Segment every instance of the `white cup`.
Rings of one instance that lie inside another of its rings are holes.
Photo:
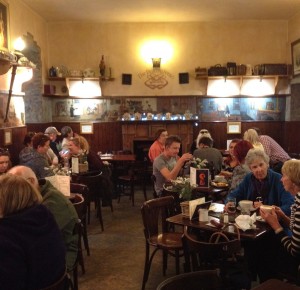
[[[253,205],[253,202],[250,200],[241,200],[239,203],[239,204],[241,208],[241,213],[244,214],[250,215],[250,211]]]
[[[207,222],[208,220],[208,209],[199,209],[199,221],[202,222]]]
[[[227,182],[225,177],[221,175],[216,175],[214,179],[215,182],[222,182],[226,183]]]

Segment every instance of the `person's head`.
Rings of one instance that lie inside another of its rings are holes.
[[[299,193],[300,187],[300,160],[292,159],[287,161],[283,164],[282,171],[282,176],[281,180],[286,191],[290,192],[291,194],[296,195],[298,191]]]
[[[9,174],[5,174],[0,177],[0,218],[4,217],[33,206],[41,203],[42,199],[40,194],[37,189],[30,184],[27,180],[20,176]]]
[[[260,142],[259,139],[258,135],[256,131],[257,130],[251,129],[247,129],[249,130],[245,131],[243,139],[250,142],[251,144],[255,144]]]
[[[155,141],[156,139],[159,143],[164,144],[165,144],[166,138],[168,137],[168,133],[166,129],[159,129],[155,134]]]
[[[198,134],[196,141],[196,147],[199,148],[199,142],[202,137],[208,137],[212,140],[213,140],[210,133],[207,129],[201,129]]]
[[[253,145],[249,142],[245,140],[239,140],[241,141],[237,142],[233,149],[233,154],[240,164],[243,164],[245,160],[245,158],[249,150],[253,148]]]
[[[164,151],[168,156],[173,157],[177,156],[180,150],[181,142],[181,140],[179,136],[174,135],[167,137],[165,144],[165,151]]]
[[[253,127],[250,129],[254,129],[257,133],[259,135],[261,135],[261,130],[257,127]]]
[[[62,126],[61,132],[61,136],[64,138],[72,138],[73,136],[73,132],[72,128],[68,126],[64,126],[63,128]]]
[[[205,137],[200,138],[198,146],[198,148],[211,147],[213,146],[213,140],[209,137],[203,136]]]
[[[55,141],[57,137],[57,135],[61,135],[61,133],[55,128],[57,127],[49,127],[45,130],[44,134],[48,135],[51,141]]]
[[[269,156],[263,151],[259,149],[250,149],[247,154],[245,160],[245,162],[248,166],[257,180],[263,180],[267,176],[269,165]]]
[[[38,189],[39,187],[38,180],[35,173],[34,173],[32,169],[26,166],[19,165],[11,168],[8,172],[10,174],[11,174],[23,177],[25,179],[31,183],[34,187]]]
[[[229,145],[229,154],[232,156],[234,156],[234,152],[233,154],[234,148],[239,141],[242,141],[239,139],[235,139],[231,140],[231,141]]]
[[[32,147],[32,137],[37,133],[33,132],[28,132],[25,136],[23,142],[23,144],[27,147]]]
[[[69,147],[70,153],[76,155],[76,154],[80,154],[82,152],[87,152],[88,154],[89,149],[89,145],[86,139],[82,136],[77,135],[79,136],[72,138],[69,142]]]
[[[9,168],[11,165],[10,156],[9,152],[7,148],[0,148],[0,174],[6,173]]]
[[[32,147],[37,151],[42,154],[46,154],[48,150],[50,147],[50,137],[41,132],[40,132],[36,134],[32,137]]]

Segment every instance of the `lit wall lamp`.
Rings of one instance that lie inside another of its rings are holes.
[[[5,117],[4,120],[5,124],[8,120],[8,114],[12,93],[13,87],[17,70],[18,67],[27,67],[32,68],[36,66],[31,62],[24,56],[22,52],[25,47],[25,43],[23,39],[20,37],[14,42],[14,49],[13,54],[15,57],[15,61],[12,62],[11,67],[12,65],[12,70],[10,84],[8,98],[7,104]],[[26,80],[23,81],[29,81],[28,76]]]
[[[152,58],[153,69],[155,69],[160,68],[161,62],[161,58]]]

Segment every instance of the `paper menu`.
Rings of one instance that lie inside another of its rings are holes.
[[[192,219],[192,217],[197,206],[197,205],[205,203],[205,197],[201,197],[203,198],[199,198],[194,200],[189,201],[189,215],[191,221]]]
[[[50,181],[52,185],[56,188],[62,193],[66,196],[70,196],[70,178],[69,176],[55,175],[54,176],[46,177],[44,178]]]

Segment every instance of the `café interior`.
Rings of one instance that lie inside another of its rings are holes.
[[[214,147],[223,151],[228,149],[228,140],[242,138],[245,131],[253,127],[259,128],[263,134],[271,136],[292,156],[298,158],[300,154],[300,137],[299,133],[300,113],[300,2],[296,0],[260,0],[244,1],[202,0],[190,3],[181,1],[141,3],[137,1],[82,1],[60,0],[43,1],[25,0],[0,0],[1,27],[0,76],[0,146],[9,150],[12,164],[18,165],[18,155],[23,147],[23,139],[27,132],[44,132],[47,127],[54,126],[59,130],[64,126],[70,126],[73,131],[86,137],[93,151],[114,154],[123,151],[130,152],[141,158],[152,143],[157,130],[163,128],[171,135],[178,135],[182,141],[182,153],[187,152],[201,129],[208,129],[214,140]],[[139,289],[140,285],[125,289]],[[220,73],[218,67],[227,70]],[[213,67],[217,73],[211,72]]]

